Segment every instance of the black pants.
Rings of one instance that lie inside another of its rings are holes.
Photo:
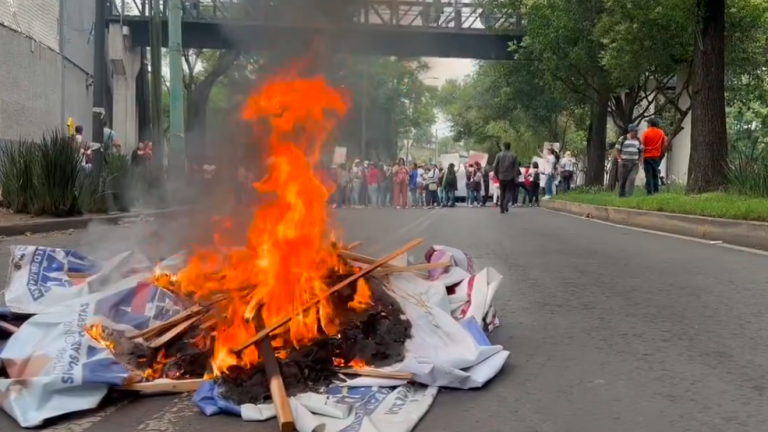
[[[489,178],[484,176],[483,181],[483,195],[481,201],[482,206],[485,206],[488,200],[489,196]]]
[[[500,209],[502,213],[506,213],[508,210],[509,202],[512,198],[512,194],[514,193],[515,189],[515,180],[499,180],[500,194]]]
[[[516,206],[518,204],[519,198],[520,189],[520,185],[516,180],[513,184],[512,196],[511,203],[512,206]]]
[[[659,169],[661,158],[657,157],[658,158],[644,158],[644,166],[643,166],[646,179],[645,182],[646,191],[648,195],[651,195],[659,192]]]
[[[536,182],[538,183],[532,183],[530,187],[529,196],[531,205],[535,202],[536,206],[537,204],[538,206],[539,202],[540,183]]]
[[[526,202],[530,202],[530,192],[524,182],[518,182],[517,185],[519,191],[522,191],[523,194],[522,203],[525,206]]]

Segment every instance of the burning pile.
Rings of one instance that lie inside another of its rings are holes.
[[[184,269],[174,274],[159,273],[152,282],[187,302],[187,309],[175,318],[136,334],[122,335],[97,326],[87,331],[144,380],[194,378],[217,378],[225,397],[236,403],[259,403],[286,391],[274,386],[282,374],[289,395],[329,384],[342,368],[353,368],[356,374],[366,374],[364,366],[385,366],[401,361],[411,327],[397,302],[387,292],[384,276],[389,272],[409,270],[388,263],[422,241],[416,240],[379,261],[358,255],[337,244],[329,227],[327,200],[332,188],[315,174],[322,146],[338,119],[348,110],[343,96],[321,78],[300,79],[294,70],[266,82],[248,101],[242,114],[259,133],[269,127],[267,175],[253,186],[265,199],[255,210],[243,247],[225,243],[225,234],[216,234],[215,248],[195,248]]]

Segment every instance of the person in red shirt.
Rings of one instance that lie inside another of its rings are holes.
[[[641,137],[641,141],[644,148],[642,157],[645,176],[645,184],[647,195],[652,195],[659,192],[660,178],[659,167],[667,149],[667,138],[663,130],[661,130],[659,120],[652,118],[647,120],[648,127]]]
[[[375,163],[371,162],[369,165],[367,173],[367,187],[369,198],[369,203],[371,207],[379,207],[379,185],[381,184],[382,180],[381,172]]]

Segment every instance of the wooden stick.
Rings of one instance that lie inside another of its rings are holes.
[[[267,337],[261,340],[259,348],[259,355],[264,365],[266,374],[269,381],[270,394],[276,411],[276,415],[279,425],[280,432],[293,432],[295,429],[295,422],[281,373],[280,368],[271,343],[271,339]],[[254,316],[255,325],[262,330],[266,327],[261,314],[261,310],[258,310]]]
[[[404,246],[365,268],[352,275],[332,288],[322,296],[316,298],[301,309],[296,315],[300,314],[317,305],[320,301],[370,273],[406,252],[422,243],[424,239],[415,239]],[[234,350],[236,354],[240,353],[291,321],[294,316],[290,315],[281,319],[271,326],[262,330],[253,338]]]
[[[0,329],[4,330],[9,333],[12,334],[16,334],[14,333],[18,332],[19,328],[13,325],[3,321],[0,321]]]
[[[351,368],[341,368],[337,369],[340,373],[354,375],[371,377],[397,379],[411,381],[415,380],[414,374],[407,372],[402,372],[386,371],[367,368],[363,369]]]
[[[361,241],[357,241],[352,243],[351,243],[342,248],[346,251],[351,251],[362,245],[362,242]]]
[[[396,267],[384,268],[377,270],[377,274],[381,275],[385,274],[400,273],[411,273],[420,271],[436,269],[443,268],[451,266],[451,262],[447,261],[446,262],[432,263],[427,263],[404,267]]]
[[[141,338],[150,338],[168,329],[185,321],[191,317],[196,316],[202,313],[204,309],[201,305],[195,305],[188,309],[187,309],[178,315],[165,322],[158,324],[143,331],[127,336],[128,340],[133,340]]]
[[[118,390],[137,391],[147,393],[183,393],[196,391],[204,380],[205,379],[189,379],[187,380],[167,380],[136,383],[117,387]]]
[[[143,331],[127,336],[128,340],[134,340],[140,338],[145,338],[145,339],[157,336],[157,334],[161,333],[181,323],[194,316],[198,316],[204,312],[206,308],[222,301],[228,297],[222,295],[203,305],[194,305],[181,313],[165,322],[158,324]]]
[[[164,345],[187,329],[196,321],[203,316],[199,314],[188,319],[177,325],[169,331],[159,337],[155,339],[147,345],[150,348],[158,348]]]

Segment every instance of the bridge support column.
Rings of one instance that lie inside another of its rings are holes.
[[[136,78],[141,65],[141,49],[132,47],[129,29],[113,22],[109,27],[108,37],[109,59],[113,72],[112,82],[113,92],[112,110],[113,116],[112,127],[121,143],[125,152],[131,152],[138,144],[138,122]]]

